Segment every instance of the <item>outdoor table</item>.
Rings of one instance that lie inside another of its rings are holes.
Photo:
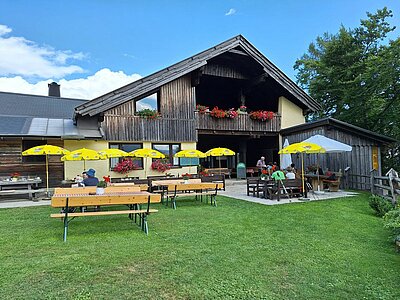
[[[76,217],[89,216],[115,215],[120,214],[128,214],[131,220],[135,215],[135,223],[137,214],[140,217],[142,230],[147,234],[148,233],[147,220],[147,215],[150,213],[157,212],[157,210],[150,210],[150,203],[160,203],[160,195],[142,191],[129,191],[122,187],[121,191],[114,189],[101,195],[98,195],[91,192],[89,188],[85,189],[86,188],[60,188],[56,189],[55,193],[51,199],[51,207],[64,208],[64,212],[57,214],[51,214],[51,217],[64,219],[64,232],[63,239],[66,241],[69,222]],[[117,205],[127,205],[130,210],[116,210],[87,212],[69,212],[69,208],[83,207],[88,206],[115,206]],[[140,204],[147,204],[147,209],[140,209]]]
[[[305,174],[304,176],[311,181],[311,186],[312,184],[313,191],[322,191],[324,190],[323,183],[323,179],[327,179],[329,177],[325,175],[309,174]]]
[[[37,178],[35,179],[22,179],[15,181],[10,180],[10,181],[5,180],[1,180],[0,183],[0,196],[3,195],[12,195],[25,193],[29,195],[29,199],[32,200],[33,196],[32,196],[35,192],[35,188],[37,189],[39,184],[43,181],[42,180]]]

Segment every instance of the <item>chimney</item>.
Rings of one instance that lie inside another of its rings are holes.
[[[59,97],[60,97],[60,85],[55,82],[51,82],[53,83],[48,84],[48,96]]]

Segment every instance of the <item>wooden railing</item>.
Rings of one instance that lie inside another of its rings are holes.
[[[104,124],[103,128],[106,140],[135,141],[185,141],[195,141],[197,137],[195,125],[196,123],[194,119],[163,118],[155,119],[147,119],[136,116],[128,116],[106,115],[103,124]]]
[[[369,190],[373,194],[381,195],[389,200],[394,204],[397,203],[397,198],[400,193],[400,178],[391,178],[388,176],[380,176],[376,175],[376,171],[372,171],[370,175],[349,174],[345,175],[345,188],[348,188],[362,190]]]
[[[226,131],[249,132],[279,132],[281,125],[281,119],[280,115],[275,114],[274,119],[263,122],[256,120],[251,119],[248,114],[239,114],[236,118],[232,119],[225,118],[221,119],[211,117],[209,113],[201,114],[196,112],[197,127],[196,128],[200,130]]]

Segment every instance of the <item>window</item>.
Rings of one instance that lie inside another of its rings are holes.
[[[180,144],[153,144],[152,148],[164,154],[166,157],[165,159],[173,166],[179,166],[179,158],[175,158],[174,155],[178,152],[180,151]]]
[[[144,109],[156,110],[158,111],[159,102],[158,100],[159,98],[158,93],[154,93],[154,94],[148,96],[135,102],[135,110],[136,112],[140,111]]]
[[[32,155],[28,156],[22,156],[22,162],[25,163],[42,163],[46,161],[46,156],[44,155]],[[33,147],[47,144],[47,141],[39,140],[23,140],[22,143],[22,151],[24,151]]]
[[[142,148],[142,144],[137,143],[137,144],[131,143],[133,144],[111,144],[110,143],[109,148],[114,148],[122,150],[126,152],[129,152]],[[118,162],[122,161],[123,158],[110,158],[110,169],[112,170]],[[143,168],[143,159],[141,158],[134,157],[130,157],[135,164],[136,164],[141,168]]]

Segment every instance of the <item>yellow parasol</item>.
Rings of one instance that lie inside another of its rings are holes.
[[[145,158],[165,158],[165,155],[162,153],[156,150],[147,148],[140,148],[142,149],[137,149],[128,153],[129,155],[129,156]],[[144,164],[145,178],[147,178],[146,166]]]
[[[303,193],[307,194],[306,193],[304,183],[304,166],[303,153],[325,153],[326,151],[324,148],[316,144],[307,142],[301,142],[299,143],[295,143],[284,148],[279,151],[278,154],[293,154],[300,153],[301,155],[302,177],[302,183]]]
[[[47,145],[36,146],[26,150],[22,152],[23,157],[24,156],[37,155],[45,155],[46,157],[46,191],[48,197],[49,178],[48,165],[48,155],[62,155],[67,154],[70,152],[69,151],[63,148],[58,146],[49,145],[45,144]]]
[[[187,150],[182,150],[178,152],[174,155],[174,157],[181,158],[205,158],[206,156],[206,154],[198,150],[194,149],[189,149]],[[189,167],[189,174],[190,172],[190,165]],[[191,161],[190,162],[191,164]]]
[[[99,154],[107,157],[108,158],[116,158],[129,156],[130,155],[126,152],[122,150],[115,148],[109,148],[111,149],[106,149],[98,151]]]
[[[227,148],[223,148],[219,147],[218,148],[214,148],[209,150],[205,153],[207,156],[221,157],[222,156],[230,156],[235,155],[235,152]],[[221,163],[220,159],[218,159],[219,163],[219,168],[221,169]],[[221,170],[219,171],[221,172]]]
[[[78,161],[83,160],[84,162],[84,172],[86,169],[86,160],[102,160],[107,159],[107,157],[94,150],[89,149],[85,148],[81,148],[70,152],[62,157],[61,156],[61,161]]]

